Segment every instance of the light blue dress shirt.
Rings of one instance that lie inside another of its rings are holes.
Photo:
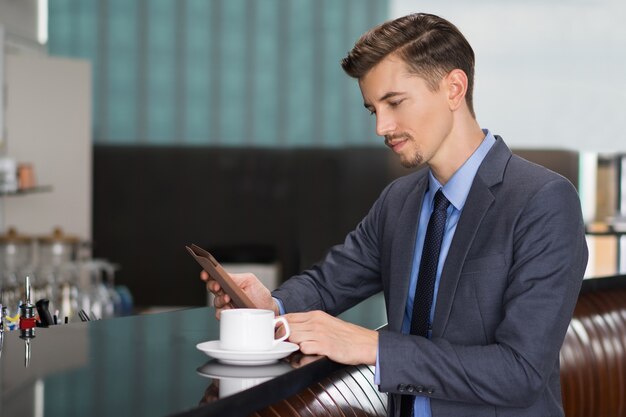
[[[406,334],[410,333],[410,325],[413,308],[413,302],[427,227],[433,208],[433,202],[436,192],[441,188],[444,195],[451,203],[447,210],[447,219],[437,269],[433,299],[429,322],[433,321],[438,291],[442,270],[461,214],[475,176],[481,164],[488,152],[496,141],[494,137],[488,130],[484,129],[485,138],[481,144],[462,166],[457,170],[449,181],[443,187],[430,171],[429,174],[429,187],[425,194],[421,210],[416,240],[408,295],[402,327],[402,332]],[[414,417],[431,417],[430,401],[428,397],[417,395],[414,401]],[[380,384],[379,366],[377,357],[375,377],[375,383]]]

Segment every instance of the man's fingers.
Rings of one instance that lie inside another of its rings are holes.
[[[221,292],[221,287],[219,283],[217,281],[213,280],[208,280],[206,285],[208,290],[216,295]]]
[[[202,270],[200,274],[200,276],[203,281],[207,281],[209,280],[209,276],[207,272],[203,270]]]
[[[231,301],[231,298],[226,294],[220,294],[222,295],[217,295],[214,300],[214,306],[219,309],[226,307]]]
[[[300,350],[303,353],[307,355],[316,355],[320,354],[321,349],[319,344],[313,341],[306,341],[299,344]]]
[[[283,324],[280,322],[279,321],[278,325],[275,330],[275,338],[278,339],[284,336],[286,332],[285,333],[285,328]]]

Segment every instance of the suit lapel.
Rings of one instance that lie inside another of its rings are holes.
[[[451,310],[457,286],[465,259],[482,221],[489,208],[493,203],[495,198],[491,190],[492,186],[502,181],[503,175],[511,153],[500,137],[496,137],[497,141],[484,159],[474,180],[457,226],[443,269],[439,287],[433,323],[433,337],[441,337],[444,332]]]
[[[390,267],[390,306],[388,314],[389,330],[400,332],[407,299],[415,247],[416,236],[424,194],[428,184],[428,175],[422,175],[412,192],[407,196],[399,216],[396,231],[394,235],[391,248],[392,260]],[[427,169],[422,171],[427,174]]]
[[[477,176],[474,182],[457,226],[443,269],[439,287],[435,313],[433,323],[433,337],[440,337],[444,331],[451,309],[454,296],[462,268],[467,254],[484,216],[494,199],[493,195]]]

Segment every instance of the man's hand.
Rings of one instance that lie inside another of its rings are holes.
[[[272,297],[270,292],[259,280],[254,274],[248,273],[240,274],[228,274],[233,280],[244,292],[258,308],[272,310],[275,314],[279,314],[278,307]],[[206,271],[202,271],[200,276],[202,280],[206,282],[207,290],[215,295],[214,304],[216,311],[216,318],[218,318],[223,309],[227,309],[234,308],[229,295],[225,294],[223,290],[218,282],[210,278]]]
[[[298,344],[302,353],[309,354],[324,355],[335,361],[343,364],[358,365],[362,364],[375,365],[378,345],[378,332],[361,327],[341,320],[321,311],[302,313],[291,313],[284,316],[288,321],[291,333],[288,341]]]

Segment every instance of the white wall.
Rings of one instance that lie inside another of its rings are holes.
[[[0,0],[0,22],[6,26],[8,32],[25,39],[36,41],[37,37],[37,0]]]
[[[54,190],[45,193],[4,198],[4,226],[16,226],[20,232],[28,234],[50,234],[55,226],[61,226],[66,233],[77,235],[85,239],[91,239],[91,212],[92,155],[91,132],[91,68],[87,61],[65,59],[31,55],[27,56],[7,55],[6,66],[7,101],[6,116],[7,138],[7,155],[21,162],[31,162],[34,166],[39,185],[51,185]]]
[[[586,151],[613,152],[626,152],[626,13],[626,2],[622,0],[580,0],[562,1],[429,0],[425,1],[391,0],[391,16],[396,17],[413,12],[425,12],[437,14],[457,25],[470,42],[476,53],[475,109],[480,124],[503,136],[509,145],[518,148],[564,148]]]
[[[19,161],[33,163],[38,184],[52,186],[52,191],[39,194],[5,197],[0,202],[0,234],[8,227],[14,226],[22,233],[33,235],[50,234],[54,226],[60,226],[67,233],[91,240],[91,192],[92,160],[91,133],[91,70],[89,62],[46,57],[46,47],[37,42],[37,0],[0,0],[0,22],[4,27],[7,54],[5,58],[6,107],[5,111],[6,145],[0,144],[2,153]]]
[[[0,24],[4,25],[7,34],[6,39],[9,49],[16,49],[29,52],[45,53],[45,46],[40,45],[37,40],[38,28],[38,4],[37,0],[0,0]]]

